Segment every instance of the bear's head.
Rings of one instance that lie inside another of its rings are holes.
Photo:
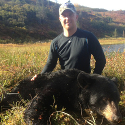
[[[87,96],[86,100],[87,100],[86,102],[89,108],[93,111],[95,111],[101,115],[103,115],[110,123],[114,123],[119,122],[120,118],[121,118],[121,114],[120,113],[118,103],[119,105],[120,97],[119,92],[113,78],[112,80],[108,78],[101,75],[93,74],[88,74],[84,72],[80,72],[77,78],[79,84],[83,91],[83,94],[87,93],[86,98]],[[80,96],[80,97],[82,101],[82,96]]]

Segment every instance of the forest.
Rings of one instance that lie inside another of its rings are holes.
[[[0,3],[0,43],[17,43],[30,42],[41,41],[47,39],[52,39],[62,32],[62,28],[59,21],[59,17],[58,10],[60,5],[58,4],[56,0],[54,1],[56,2],[52,2],[48,0],[1,0]],[[80,5],[76,3],[75,6],[77,10],[79,17],[77,24],[79,28],[93,32],[98,38],[111,37],[124,37],[125,35],[124,31],[125,29],[125,12],[124,10],[114,11],[109,11],[104,9],[100,9],[96,8],[94,9],[83,6]]]

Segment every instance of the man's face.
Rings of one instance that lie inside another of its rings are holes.
[[[73,30],[71,29],[76,28],[76,23],[78,18],[77,14],[72,12],[73,11],[66,9],[68,10],[66,10],[60,15],[59,19],[64,30]]]

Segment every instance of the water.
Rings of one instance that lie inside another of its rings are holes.
[[[117,51],[122,52],[124,52],[125,48],[125,42],[124,44],[120,44],[106,45],[102,45],[103,51],[106,52],[119,52]]]

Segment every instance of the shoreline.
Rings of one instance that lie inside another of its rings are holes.
[[[98,39],[100,44],[102,45],[106,45],[119,44],[125,44],[125,38],[102,38]],[[36,42],[32,43],[34,42],[20,43],[5,43],[7,42],[3,43],[0,43],[0,47],[10,46],[11,47],[22,46],[26,45],[30,44],[28,45],[32,44],[30,45],[35,44],[50,44],[52,40],[47,41],[49,40],[45,40],[45,43],[43,40],[41,41]]]
[[[125,44],[125,38],[101,38],[103,39],[98,39],[101,45],[106,45],[119,44]]]

